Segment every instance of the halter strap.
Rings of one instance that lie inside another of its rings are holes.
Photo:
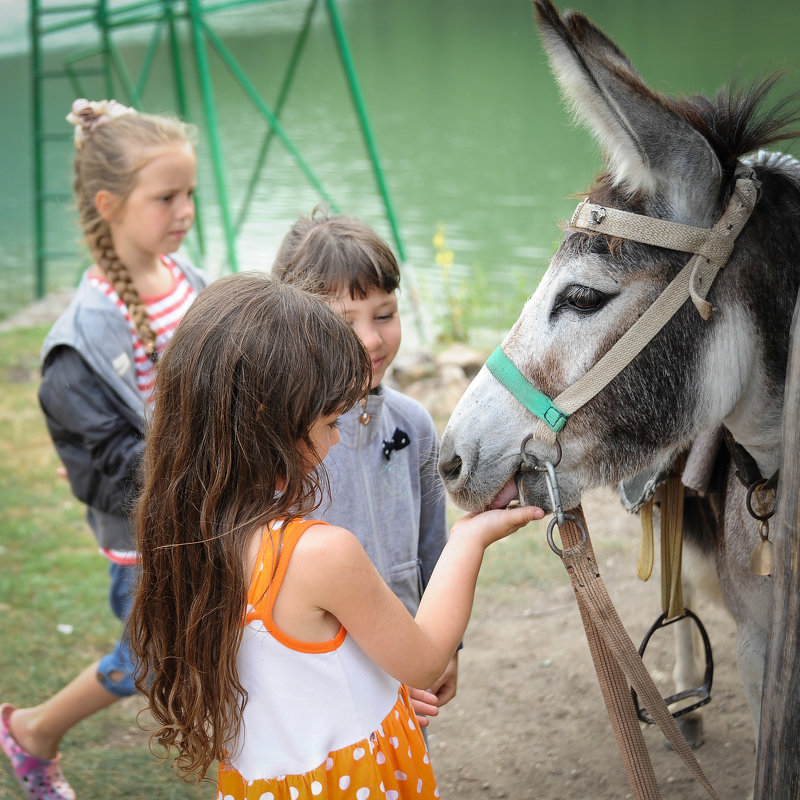
[[[556,406],[550,398],[531,384],[498,345],[490,356],[486,363],[487,368],[505,388],[532,413],[546,424],[554,433],[558,433],[563,427],[569,415]]]
[[[705,298],[718,271],[727,263],[738,235],[752,212],[757,196],[756,184],[751,177],[737,179],[731,199],[724,213],[711,229],[696,227],[593,204],[586,198],[577,206],[570,223],[571,227],[584,229],[663,248],[695,254],[688,263],[692,265],[691,278],[689,285],[692,299],[704,319],[710,319],[712,308]]]
[[[614,379],[641,351],[690,297],[704,319],[710,319],[713,308],[705,298],[719,270],[726,264],[738,236],[754,208],[757,197],[756,181],[751,177],[737,179],[732,197],[722,216],[710,230],[603,207],[585,200],[578,205],[570,223],[571,227],[594,231],[647,244],[694,254],[661,294],[620,338],[583,376],[552,400],[530,384],[504,352],[498,347],[487,362],[487,366],[500,383],[540,420],[532,431],[535,437],[552,445],[568,417],[585,404]]]

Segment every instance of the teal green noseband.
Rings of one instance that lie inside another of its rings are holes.
[[[569,415],[557,407],[549,397],[534,387],[502,350],[498,345],[485,364],[494,377],[525,407],[538,418],[542,420],[556,433],[561,431]]]

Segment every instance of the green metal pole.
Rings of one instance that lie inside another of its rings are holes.
[[[92,67],[75,67],[79,62],[93,57],[102,54],[103,51],[101,47],[95,46],[77,52],[64,58],[63,63],[65,72],[72,88],[74,97],[84,97],[88,94],[81,85],[80,77],[99,76],[104,74],[104,69]]]
[[[361,127],[362,133],[372,164],[379,191],[383,199],[386,215],[392,231],[399,259],[404,264],[414,322],[418,335],[423,342],[427,340],[426,324],[420,309],[421,302],[412,266],[406,259],[404,248],[387,186],[384,179],[382,167],[359,85],[354,64],[343,25],[340,17],[336,0],[326,0],[337,47],[346,75],[352,98]]]
[[[114,41],[109,37],[107,40],[108,52],[118,77],[123,90],[127,97],[127,102],[135,108],[140,108],[141,102],[137,89],[129,75],[123,59]]]
[[[184,72],[181,58],[179,41],[175,23],[175,16],[173,8],[173,0],[163,0],[164,16],[167,24],[169,48],[173,73],[173,84],[178,112],[182,120],[190,120],[189,106],[186,93]],[[199,191],[196,197],[196,209],[194,229],[196,234],[196,239],[201,258],[205,255],[206,249],[204,220],[202,198],[203,192]]]
[[[274,109],[275,119],[279,118],[302,53],[304,49],[313,15],[319,0],[310,0],[300,32],[296,40]],[[236,231],[239,232],[245,220],[271,143],[275,134],[274,130],[270,125],[265,135],[249,182],[244,197],[236,224]]]
[[[99,0],[96,11],[96,21],[100,30],[103,52],[102,58],[105,71],[106,99],[112,99],[114,93],[110,61],[110,41],[108,29],[107,9],[106,0]]]
[[[172,4],[172,0],[164,0],[164,13],[168,30],[168,36],[171,60],[173,69],[174,89],[179,113],[183,119],[188,119],[189,112],[179,43]]]
[[[202,10],[198,0],[189,0],[189,13],[194,45],[194,51],[198,72],[216,184],[226,243],[229,265],[234,272],[238,270],[238,261],[235,244],[235,236],[230,217],[230,208],[225,177],[222,147],[214,101],[213,90],[204,35],[205,28],[202,18]]]
[[[162,27],[164,23],[164,19],[160,18],[156,24],[153,32],[148,43],[148,46],[144,56],[135,87],[135,94],[137,98],[141,97],[149,78],[153,63],[161,36]]]
[[[45,262],[44,255],[45,243],[42,195],[43,189],[42,138],[41,140],[43,119],[41,90],[39,77],[42,68],[38,26],[39,22],[39,0],[30,0],[29,10],[30,20],[32,95],[32,109],[34,178],[34,190],[33,194],[34,206],[35,246],[34,261],[35,265],[34,288],[36,298],[42,298],[45,293]]]
[[[333,210],[336,210],[336,205],[321,183],[286,134],[276,117],[260,96],[252,83],[220,39],[210,28],[205,27],[205,32],[214,48],[259,111],[267,120],[274,130],[276,135],[287,149],[314,188]]]
[[[344,29],[335,0],[326,0],[338,51],[345,71],[352,98],[359,120],[362,132],[373,168],[379,191],[382,196],[388,220],[391,227],[400,260],[405,261],[405,255],[403,246],[388,190],[384,179],[376,144],[372,133],[350,50]]]

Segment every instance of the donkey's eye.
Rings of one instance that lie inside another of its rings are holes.
[[[608,299],[608,295],[590,287],[579,285],[572,285],[565,293],[564,300],[564,304],[580,312],[590,312],[599,309]]]

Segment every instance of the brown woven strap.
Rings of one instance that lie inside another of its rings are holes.
[[[653,769],[644,741],[630,693],[631,685],[655,722],[692,774],[712,798],[719,799],[704,773],[647,671],[635,646],[626,632],[600,577],[582,510],[578,508],[570,512],[578,522],[567,517],[560,529],[563,547],[561,558],[570,577],[584,624],[600,685],[622,757],[629,783],[637,800],[652,800],[659,797]],[[586,537],[578,526],[583,525]]]

